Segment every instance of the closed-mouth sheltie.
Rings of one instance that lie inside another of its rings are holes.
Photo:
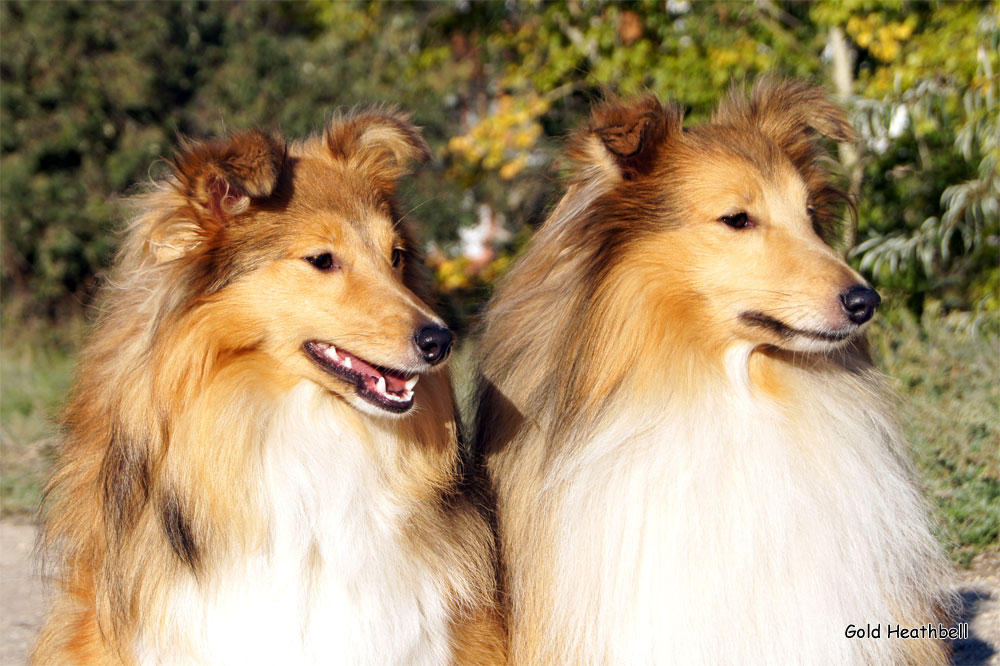
[[[48,493],[42,546],[56,565],[58,591],[33,656],[36,664],[238,665],[257,664],[500,664],[501,626],[495,607],[492,532],[462,478],[452,393],[444,362],[453,337],[417,294],[412,242],[394,203],[394,188],[412,161],[428,157],[426,142],[403,115],[390,111],[367,111],[334,118],[322,134],[292,143],[254,129],[216,140],[185,142],[173,161],[173,174],[140,196],[105,294],[102,315],[82,356],[77,383],[64,416],[67,441]]]
[[[843,210],[822,140],[850,141],[855,136],[842,111],[820,90],[796,81],[764,79],[748,94],[736,89],[719,107],[710,122],[684,128],[680,108],[649,98],[600,105],[568,149],[573,168],[568,190],[494,296],[480,332],[481,380],[476,442],[496,491],[512,664],[538,666],[593,664],[740,664],[808,665],[943,663],[947,654],[942,640],[901,638],[898,630],[938,623],[949,602],[938,590],[946,574],[883,382],[869,360],[862,334],[880,297],[829,245]],[[852,628],[881,627],[880,637],[860,637]]]

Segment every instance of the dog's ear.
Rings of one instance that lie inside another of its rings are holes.
[[[737,126],[749,124],[756,127],[783,147],[788,148],[804,141],[810,142],[818,135],[838,142],[852,142],[856,140],[856,135],[843,109],[832,100],[824,90],[799,80],[764,77],[755,84],[749,98],[740,88],[732,88],[712,119],[717,123]]]
[[[286,148],[284,140],[255,129],[238,132],[224,139],[203,140],[183,140],[180,148],[173,159],[173,168],[180,190],[196,213],[197,221],[207,232],[226,226],[232,217],[245,211],[253,198],[266,198],[272,194],[277,184],[285,158]]]
[[[156,219],[148,225],[146,235],[150,255],[157,263],[176,259],[189,253],[217,237],[220,231],[228,227],[233,217],[245,213],[254,198],[259,199],[269,197],[276,188],[286,156],[286,145],[280,137],[252,129],[236,133],[226,138],[203,140],[181,139],[181,145],[170,162],[174,177],[170,188],[149,194],[141,199],[151,206],[174,209],[175,214]],[[163,204],[149,203],[150,198],[168,197]]]
[[[431,156],[429,147],[416,126],[410,122],[407,115],[393,110],[383,111],[366,111],[332,119],[326,129],[325,136],[326,143],[333,157],[368,172],[370,177],[382,188],[390,191],[394,190],[396,182],[409,173],[413,162],[427,162]]]
[[[631,180],[646,174],[651,170],[666,139],[675,132],[680,132],[683,119],[681,110],[675,104],[664,105],[655,97],[650,95],[626,103],[612,97],[594,109],[587,125],[571,142],[568,154],[569,159],[583,169],[583,177],[598,175]]]

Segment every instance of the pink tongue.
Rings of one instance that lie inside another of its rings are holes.
[[[385,378],[387,390],[396,393],[401,393],[405,388],[406,379],[398,377],[391,373],[384,373],[378,370],[368,363],[358,357],[343,350],[337,350],[341,356],[350,357],[352,370],[369,376],[370,390],[373,390],[380,376]]]
[[[386,380],[387,390],[396,393],[400,393],[404,391],[405,387],[405,380],[390,374],[382,373]]]

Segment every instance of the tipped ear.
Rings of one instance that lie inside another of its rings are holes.
[[[682,130],[682,113],[676,105],[665,106],[655,97],[647,96],[628,102],[612,99],[595,108],[587,125],[572,141],[569,152],[570,159],[589,170],[595,170],[602,175],[630,179],[649,173],[664,142],[671,135]]]
[[[372,176],[388,189],[393,189],[397,180],[409,173],[412,162],[427,162],[431,156],[430,150],[419,129],[410,122],[407,114],[391,111],[368,111],[342,117],[336,116],[330,121],[325,134],[326,143],[334,158],[370,171]]]
[[[742,90],[733,88],[712,119],[717,123],[736,125],[748,123],[755,125],[780,144],[794,143],[804,138],[810,138],[815,134],[840,142],[854,142],[857,137],[842,108],[831,100],[824,90],[801,81],[790,79],[784,80],[768,77],[757,81],[748,99]]]
[[[259,130],[252,129],[239,132],[227,138],[203,141],[184,140],[173,161],[174,171],[183,194],[200,214],[200,221],[225,227],[230,217],[246,210],[252,198],[263,198],[271,195],[276,187],[285,158],[286,148],[284,141]]]

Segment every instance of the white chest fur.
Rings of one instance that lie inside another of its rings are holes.
[[[911,597],[913,586],[934,585],[937,549],[926,523],[924,507],[899,456],[893,427],[870,397],[857,394],[857,387],[830,380],[798,399],[802,408],[790,413],[757,396],[740,380],[687,408],[638,410],[615,419],[578,455],[556,470],[559,516],[552,625],[574,640],[563,655],[549,655],[551,663],[622,664],[740,664],[809,665],[895,663],[904,641],[845,638],[846,626],[895,622],[900,609],[894,603]],[[552,637],[551,645],[567,645],[564,638]]]
[[[424,564],[406,550],[400,531],[407,511],[382,477],[371,444],[361,442],[358,433],[338,422],[321,392],[309,383],[301,383],[290,395],[270,430],[261,467],[261,506],[265,507],[268,541],[250,552],[235,553],[227,565],[198,579],[190,578],[172,592],[158,631],[147,631],[137,649],[139,664],[238,666],[261,664],[439,665],[448,661],[449,629],[443,590]],[[394,441],[379,441],[377,434],[372,437],[376,447],[393,447]]]

